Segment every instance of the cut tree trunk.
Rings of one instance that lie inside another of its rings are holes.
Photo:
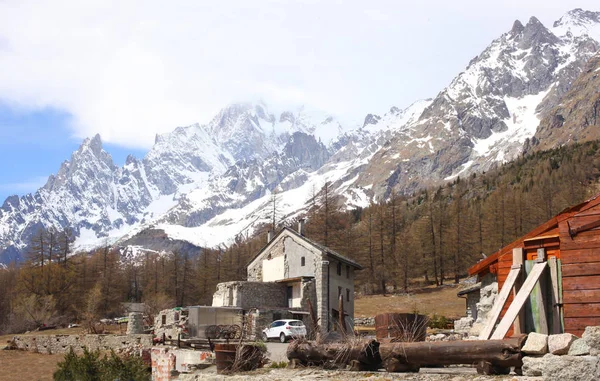
[[[321,344],[305,341],[294,341],[288,346],[287,353],[288,359],[296,364],[307,366],[340,366],[351,365],[351,370],[375,370],[383,368],[391,372],[418,372],[421,367],[463,364],[476,366],[480,373],[489,374],[504,374],[509,367],[522,368],[522,354],[520,350],[525,341],[526,335],[521,336],[503,340],[488,340],[441,342],[380,343],[374,340],[360,341],[352,341],[345,343]]]
[[[374,340],[349,343],[317,344],[313,342],[308,342],[294,341],[288,346],[287,353],[288,359],[300,365],[307,366],[314,365],[321,366],[325,365],[338,366],[351,365],[353,370],[376,370],[380,368],[382,362],[379,353],[379,348],[380,344]]]
[[[522,367],[522,355],[520,351],[520,340],[514,339],[509,340],[467,341],[439,342],[419,342],[382,344],[379,349],[384,367],[389,371],[415,371],[425,366],[463,364],[472,365],[477,365],[484,362],[494,366],[481,367],[487,369]]]

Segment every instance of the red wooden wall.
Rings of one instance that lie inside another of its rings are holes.
[[[569,228],[574,229],[600,219],[600,207],[596,207],[578,214],[567,220],[563,221],[559,224],[561,243],[562,274],[563,280],[563,303],[565,331],[576,335],[581,336],[586,326],[600,326],[600,232],[599,228],[583,231],[573,236],[569,232]]]

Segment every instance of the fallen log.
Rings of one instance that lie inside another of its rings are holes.
[[[522,355],[520,351],[520,340],[510,339],[505,340],[434,342],[416,342],[381,344],[379,350],[383,365],[388,371],[417,371],[419,367],[461,364],[478,366],[478,371],[485,374],[491,373],[495,374],[505,372],[506,368],[515,367],[520,368],[522,364]]]
[[[374,340],[368,341],[351,340],[344,343],[322,344],[305,341],[293,341],[287,348],[287,358],[296,365],[307,366],[343,366],[350,365],[352,370],[375,370],[383,368],[391,372],[418,372],[421,367],[463,364],[476,366],[479,373],[486,374],[505,374],[512,366],[518,369],[522,368],[522,355],[520,351],[526,336],[503,340],[469,341],[434,342],[380,343]]]
[[[312,365],[323,366],[342,366],[351,365],[352,369],[357,370],[378,370],[381,366],[381,358],[379,354],[379,344],[376,340],[358,341],[353,341],[344,343],[318,344],[314,342],[302,341],[298,341],[291,342],[287,349],[287,355],[288,359],[298,365],[308,366]]]

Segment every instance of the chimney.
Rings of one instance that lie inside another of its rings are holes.
[[[270,243],[272,239],[272,233],[269,229],[267,236],[267,243]]]
[[[303,218],[299,220],[298,225],[298,233],[302,236],[303,236],[304,226],[305,218],[304,220]]]

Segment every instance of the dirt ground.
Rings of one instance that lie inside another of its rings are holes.
[[[466,315],[466,308],[465,299],[457,297],[458,286],[451,285],[440,287],[427,287],[402,295],[373,295],[357,297],[355,301],[355,317],[371,317],[381,313],[387,312],[410,313],[417,312],[421,314],[444,316],[448,318],[458,318]]]
[[[55,355],[39,354],[27,352],[10,350],[0,350],[0,381],[15,381],[30,380],[34,381],[39,380],[52,380],[54,371],[57,369],[56,364],[63,359],[64,355]]]

